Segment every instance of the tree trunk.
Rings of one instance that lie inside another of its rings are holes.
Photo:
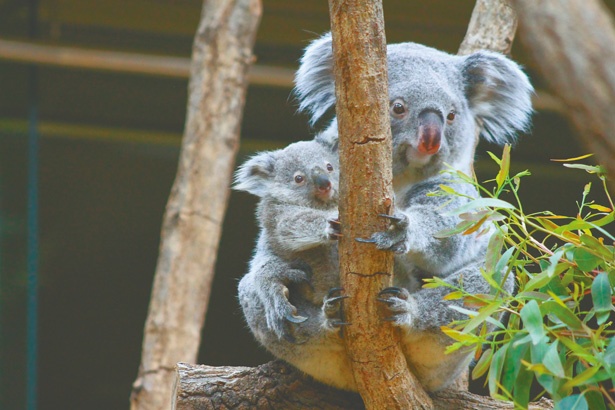
[[[350,358],[357,387],[368,409],[385,409],[432,408],[431,401],[414,375],[410,373],[399,343],[400,332],[379,318],[377,296],[379,292],[392,284],[393,266],[393,254],[355,241],[359,237],[369,237],[374,232],[386,230],[387,222],[377,215],[392,213],[393,196],[392,185],[392,140],[389,117],[388,87],[383,13],[381,1],[341,0],[329,0],[333,44],[336,99],[336,110],[339,134],[340,172],[340,221],[343,228],[343,236],[339,243],[341,285],[349,298],[344,301],[345,321],[349,323],[344,329],[344,341]]]
[[[474,8],[466,34],[458,51],[458,55],[467,55],[482,49],[486,49],[508,55],[511,50],[517,27],[518,21],[515,11],[507,0],[477,0]]]
[[[175,387],[173,410],[257,410],[274,409],[297,410],[341,410],[364,409],[361,397],[355,393],[335,389],[319,383],[295,370],[289,365],[281,361],[274,361],[255,368],[239,367],[215,367],[200,365],[189,365],[181,362],[177,366],[177,381]],[[450,389],[433,394],[434,409],[441,410],[514,409],[513,404],[499,401],[467,392]],[[539,402],[530,404],[529,410],[553,409],[553,402],[543,399]]]
[[[615,92],[615,30],[612,17],[604,5],[596,0],[545,0],[538,2],[534,0],[515,0],[520,19],[522,39],[526,47],[531,53],[544,79],[567,107],[566,111],[576,128],[581,138],[590,151],[596,154],[598,162],[605,167],[610,178],[610,189],[615,189]]]
[[[194,40],[186,122],[177,175],[167,205],[162,227],[160,251],[145,328],[141,363],[131,396],[131,409],[166,409],[170,408],[175,364],[180,361],[194,362],[197,356],[213,275],[221,228],[225,212],[232,172],[239,139],[240,127],[247,86],[247,71],[253,59],[252,50],[261,13],[261,0],[205,0],[203,6],[202,17]]]

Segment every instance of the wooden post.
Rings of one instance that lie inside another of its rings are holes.
[[[350,324],[343,329],[347,353],[350,357],[357,387],[368,409],[422,409],[432,408],[431,400],[417,380],[409,371],[399,343],[400,333],[388,323],[383,322],[378,313],[377,294],[392,283],[393,254],[355,241],[359,237],[369,237],[372,233],[387,229],[387,221],[377,215],[392,213],[393,199],[391,163],[392,139],[389,118],[388,86],[383,12],[381,0],[329,0],[333,44],[336,97],[336,109],[339,133],[340,169],[340,220],[345,234],[339,244],[341,284],[349,298],[344,303],[345,320]]]
[[[205,0],[200,24],[194,40],[186,122],[177,174],[167,206],[162,227],[160,251],[145,328],[141,363],[131,396],[131,409],[154,409],[165,410],[170,409],[175,366],[178,361],[194,362],[197,356],[213,275],[215,262],[239,137],[240,127],[247,86],[247,72],[253,60],[252,50],[261,13],[261,0]]]

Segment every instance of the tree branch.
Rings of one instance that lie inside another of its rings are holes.
[[[544,79],[567,107],[566,111],[576,128],[579,135],[591,152],[596,154],[598,162],[605,166],[610,179],[610,187],[615,190],[615,94],[615,29],[612,16],[608,10],[601,2],[594,0],[546,0],[538,2],[531,0],[515,0],[521,23],[521,37],[526,47],[531,53]]]
[[[179,363],[176,368],[177,378],[172,410],[195,410],[210,409],[214,410],[237,409],[244,410],[279,409],[292,410],[321,409],[325,410],[364,409],[361,398],[358,394],[335,389],[319,383],[300,373],[290,366],[281,361],[274,361],[254,368],[240,367],[216,367]],[[445,410],[470,410],[482,409],[486,410],[513,409],[512,403],[502,402],[483,396],[476,395],[466,391],[444,390],[432,396],[434,409]],[[529,409],[533,410],[552,409],[554,405],[548,400],[544,399],[539,402],[530,404]]]
[[[351,324],[344,328],[344,339],[357,387],[368,409],[431,408],[430,399],[414,375],[409,371],[399,343],[400,335],[390,324],[382,321],[378,313],[377,296],[381,290],[391,285],[393,272],[393,255],[355,241],[359,237],[369,237],[371,233],[386,230],[386,221],[377,215],[392,213],[393,194],[392,187],[392,138],[390,130],[385,36],[382,3],[378,0],[329,0],[333,44],[337,118],[339,135],[340,169],[340,219],[345,233],[339,243],[340,267],[340,282],[349,298],[344,303],[345,320]]]
[[[160,251],[145,328],[141,363],[131,396],[131,409],[168,409],[171,401],[171,392],[174,376],[173,368],[178,361],[195,361],[211,287],[222,222],[226,208],[228,190],[238,144],[240,127],[247,86],[247,73],[252,60],[252,49],[261,13],[260,0],[237,0],[207,1],[203,5],[201,21],[194,40],[187,116],[177,175],[167,205],[162,227]]]

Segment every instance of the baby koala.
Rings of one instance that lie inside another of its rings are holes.
[[[260,198],[256,215],[261,229],[249,271],[241,280],[238,287],[239,300],[246,320],[256,339],[274,355],[326,383],[349,389],[348,383],[353,383],[351,370],[342,342],[337,331],[341,323],[338,312],[340,296],[335,293],[339,283],[339,269],[336,239],[339,235],[338,222],[338,158],[331,148],[316,141],[305,141],[292,144],[281,150],[260,153],[245,162],[236,172],[234,189],[250,192]],[[339,379],[351,378],[340,386]]]

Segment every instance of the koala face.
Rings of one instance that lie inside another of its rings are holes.
[[[467,172],[471,166],[479,132],[476,123],[480,124],[480,134],[489,141],[502,144],[514,140],[516,133],[527,129],[531,112],[531,95],[533,90],[527,78],[516,63],[497,53],[481,51],[468,56],[456,56],[414,43],[388,45],[387,52],[390,116],[393,144],[393,172],[396,185],[410,183],[433,176],[443,169],[445,163]],[[307,48],[296,76],[296,93],[300,102],[299,109],[311,113],[312,125],[335,103],[334,77],[332,69],[331,38],[327,33]],[[316,137],[333,145],[337,137],[335,120],[329,128]]]
[[[337,155],[321,144],[315,141],[303,141],[291,144],[282,150],[260,153],[250,159],[240,167],[236,173],[234,189],[247,191],[262,198],[269,198],[282,203],[326,209],[337,205],[338,197],[338,183],[339,179]]]

